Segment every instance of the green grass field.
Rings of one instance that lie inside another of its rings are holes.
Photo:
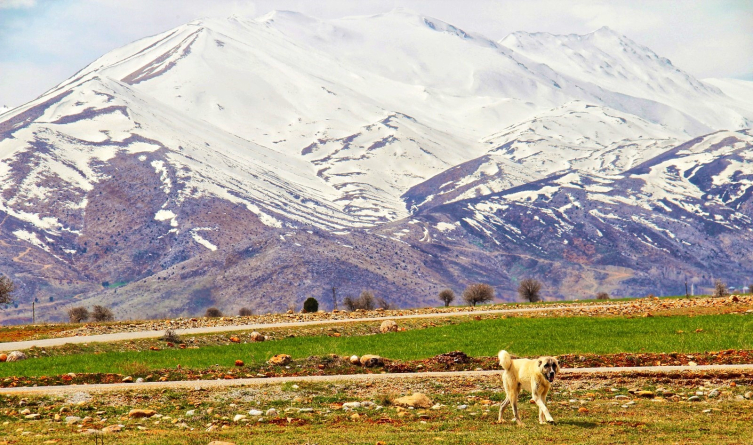
[[[127,374],[133,363],[141,363],[150,369],[174,368],[179,364],[185,369],[205,369],[216,364],[229,368],[237,358],[249,364],[263,362],[277,353],[290,354],[294,359],[331,354],[345,355],[370,353],[393,359],[410,360],[426,358],[454,350],[460,350],[471,356],[494,356],[502,348],[521,356],[585,353],[607,354],[611,353],[670,352],[686,353],[732,349],[753,349],[753,315],[722,315],[657,317],[645,318],[598,318],[582,317],[560,318],[514,318],[474,321],[439,327],[385,334],[333,338],[326,336],[291,338],[270,342],[204,347],[199,349],[117,352],[48,357],[0,365],[0,376],[49,376],[70,373],[114,373]]]

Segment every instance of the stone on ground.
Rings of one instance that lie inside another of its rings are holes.
[[[151,417],[155,415],[156,411],[149,409],[133,409],[128,413],[129,417],[134,418],[138,418]]]
[[[289,355],[285,354],[278,354],[274,356],[267,362],[272,365],[283,366],[289,364],[293,358]]]
[[[28,358],[27,357],[23,352],[19,351],[11,351],[7,356],[6,361],[9,362],[13,362],[18,361],[25,360]]]
[[[396,332],[398,328],[397,324],[395,321],[391,320],[386,320],[381,323],[380,330],[383,333],[392,332]]]
[[[433,407],[433,402],[425,395],[421,393],[414,393],[413,395],[401,397],[392,401],[397,406],[419,408],[425,408],[427,409]]]

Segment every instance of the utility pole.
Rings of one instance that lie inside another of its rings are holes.
[[[333,286],[332,289],[333,307],[333,311],[338,309],[337,303],[336,292],[336,287]]]

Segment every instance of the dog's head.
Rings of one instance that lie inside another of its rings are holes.
[[[559,365],[557,359],[554,357],[547,356],[545,357],[540,357],[538,360],[538,366],[540,371],[549,382],[553,382],[556,375],[559,371]]]

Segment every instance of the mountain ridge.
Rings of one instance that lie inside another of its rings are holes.
[[[442,21],[402,10],[373,16],[323,20],[282,11],[254,19],[237,17],[200,19],[109,52],[30,103],[4,113],[0,121],[0,240],[6,248],[0,268],[19,283],[19,301],[43,300],[51,309],[105,301],[124,314],[194,315],[205,305],[256,306],[261,310],[278,310],[312,295],[324,299],[332,285],[354,294],[367,287],[403,306],[428,304],[443,286],[459,288],[473,281],[491,281],[505,299],[513,298],[515,283],[529,264],[546,283],[552,298],[563,298],[602,286],[620,294],[647,290],[663,278],[632,259],[639,254],[651,255],[676,269],[697,273],[699,261],[674,251],[657,253],[648,241],[620,240],[626,252],[612,264],[596,256],[598,242],[579,230],[567,248],[557,245],[575,205],[566,195],[575,193],[600,212],[619,204],[645,221],[605,223],[596,217],[578,214],[579,223],[611,234],[610,244],[626,229],[651,236],[683,223],[679,216],[667,216],[661,224],[648,217],[663,204],[692,219],[693,239],[727,226],[692,212],[704,196],[714,199],[720,216],[735,229],[723,231],[725,244],[747,239],[748,163],[737,145],[749,144],[747,132],[734,132],[753,122],[753,108],[745,100],[748,84],[697,80],[643,46],[607,28],[585,36],[517,33],[497,42]],[[672,171],[649,170],[659,178],[644,187],[671,200],[625,196],[613,190],[586,192],[582,180],[592,189],[645,182],[636,172],[664,156],[702,185],[679,180]],[[692,159],[714,165],[699,176],[683,166],[687,146],[702,151]],[[747,262],[746,254],[705,239],[699,245]],[[743,266],[724,271],[718,260],[712,272],[732,278],[748,272]],[[565,217],[546,207],[548,193],[561,201]],[[569,51],[554,54],[555,41],[569,46]],[[542,246],[549,246],[560,264],[546,257]],[[529,230],[522,225],[542,225],[547,220],[547,230]],[[22,307],[0,314],[12,321]],[[729,136],[715,144],[706,143],[721,134]],[[115,290],[101,284],[126,283]],[[535,211],[538,220],[522,216]]]

